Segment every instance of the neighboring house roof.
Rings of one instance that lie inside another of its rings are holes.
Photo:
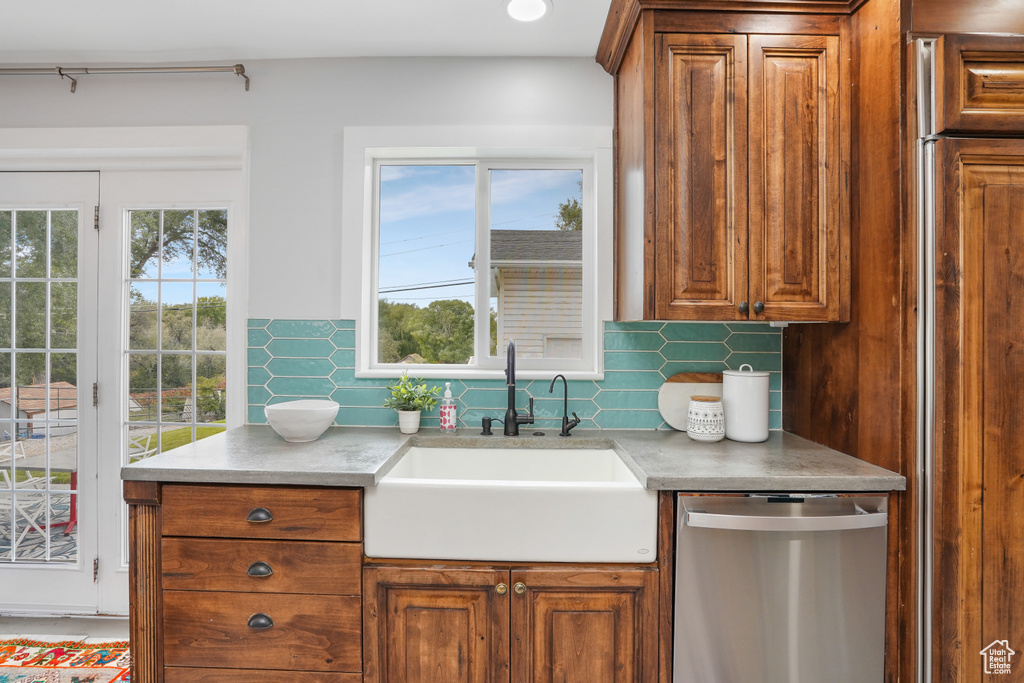
[[[582,231],[550,230],[492,230],[490,234],[491,246],[491,263],[505,266],[525,262],[561,262],[582,263]],[[468,265],[475,269],[475,255]]]
[[[49,384],[50,398],[48,406],[46,400],[46,384],[20,386],[16,388],[19,411],[29,416],[50,411],[73,409],[77,407],[77,387],[67,382],[62,381]],[[0,388],[0,402],[11,404],[11,387]]]
[[[582,231],[552,230],[493,230],[490,235],[491,243],[491,263],[503,261],[582,261]]]
[[[413,363],[418,364],[422,364],[426,362],[424,358],[419,354],[413,353],[408,355],[404,358],[399,361],[400,364],[408,364]]]

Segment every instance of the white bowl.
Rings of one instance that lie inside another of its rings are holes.
[[[265,406],[265,414],[270,425],[285,441],[298,443],[314,441],[329,427],[337,415],[339,404],[330,400],[307,399],[280,403]]]

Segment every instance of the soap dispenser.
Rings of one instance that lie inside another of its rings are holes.
[[[440,429],[443,434],[455,434],[456,430],[456,404],[452,397],[451,388],[451,382],[445,382],[446,388],[441,402],[439,411],[440,419]]]

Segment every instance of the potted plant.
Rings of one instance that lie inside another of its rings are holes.
[[[418,432],[421,412],[425,410],[430,411],[436,405],[440,387],[436,386],[428,388],[425,382],[421,379],[411,380],[407,374],[403,374],[398,380],[387,387],[391,392],[389,397],[384,401],[383,406],[394,409],[398,412],[400,432],[404,434],[413,434]]]

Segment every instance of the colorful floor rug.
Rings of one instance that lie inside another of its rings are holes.
[[[44,642],[28,640],[0,640],[0,683],[124,683],[130,681],[130,654],[127,642],[89,643],[71,641],[63,642]]]

